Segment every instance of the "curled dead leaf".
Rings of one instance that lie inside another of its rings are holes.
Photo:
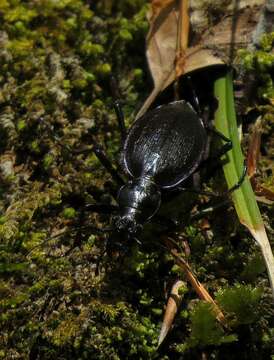
[[[186,284],[184,281],[178,280],[174,283],[174,284],[171,290],[168,300],[161,329],[160,334],[158,340],[158,347],[162,343],[170,329],[173,323],[175,316],[177,313],[182,301],[184,292],[183,289],[186,288]]]
[[[249,143],[247,159],[247,163],[248,173],[249,177],[253,177],[256,173],[258,160],[259,158],[260,153],[261,137],[262,130],[261,117],[259,117],[256,121],[253,128]]]
[[[177,37],[181,35],[179,29],[181,22],[180,1],[152,1],[152,8],[149,12],[150,29],[147,38],[147,47],[146,54],[150,70],[154,83],[154,88],[138,113],[136,117],[137,118],[144,114],[151,105],[159,93],[172,83],[179,76],[189,73],[193,71],[211,66],[228,64],[231,65],[237,62],[236,52],[238,48],[246,47],[252,43],[252,35],[260,16],[261,9],[264,4],[264,0],[240,1],[228,1],[225,5],[221,5],[217,2],[207,4],[207,6],[202,2],[191,0],[190,2],[190,21],[192,28],[193,36],[189,39],[188,48],[181,52],[181,58],[178,58],[178,46],[183,42]],[[183,43],[186,48],[185,39]],[[186,37],[183,31],[182,36]]]

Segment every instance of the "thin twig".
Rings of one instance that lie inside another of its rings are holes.
[[[223,326],[225,322],[225,318],[224,315],[216,303],[208,292],[202,284],[198,281],[193,272],[190,266],[180,255],[178,251],[173,245],[173,243],[174,243],[172,239],[168,238],[166,242],[167,248],[168,248],[176,263],[179,266],[184,270],[186,277],[186,278],[190,283],[199,297],[203,300],[204,300],[212,304],[213,309],[216,315],[217,320],[223,324]]]
[[[189,8],[189,4],[188,0],[180,0],[179,13],[178,25],[177,42],[177,47],[175,61],[175,81],[174,86],[175,94],[175,98],[179,99],[179,77],[185,71],[180,71],[184,66],[186,58],[186,51],[188,46],[189,38],[189,29],[190,25],[189,12],[188,13]]]

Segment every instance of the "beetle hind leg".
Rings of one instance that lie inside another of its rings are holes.
[[[213,128],[209,129],[213,134],[225,142],[214,157],[212,158],[214,159],[218,159],[232,149],[233,145],[231,140],[227,137],[217,130]],[[245,178],[247,171],[247,167],[245,162],[244,160],[242,173],[237,183],[233,185],[230,189],[229,189],[223,194],[227,194],[231,193],[239,188],[243,182]]]
[[[240,177],[236,183],[230,188],[226,191],[217,193],[213,192],[206,191],[200,190],[200,188],[196,186],[197,187],[191,188],[184,188],[179,186],[177,189],[178,191],[182,191],[199,194],[199,195],[203,195],[211,197],[225,197],[227,196],[236,190],[241,186],[244,181],[245,177],[247,173],[247,167],[245,162],[244,161],[242,173]],[[203,165],[208,163],[208,161],[213,159],[207,159],[209,160],[205,161]],[[216,165],[214,171],[215,169],[220,166]]]
[[[227,193],[231,193],[238,189],[241,186],[245,179],[245,177],[247,173],[247,166],[244,160],[243,169],[241,176],[236,184],[235,184],[229,189],[228,189]]]
[[[231,140],[213,127],[208,127],[207,130],[212,133],[212,134],[225,142],[217,152],[210,160],[217,159],[224,155],[229,151],[231,150],[233,145]]]
[[[194,86],[192,80],[190,76],[187,76],[187,82],[189,86],[192,96],[192,104],[198,114],[202,117],[202,111],[198,97]]]

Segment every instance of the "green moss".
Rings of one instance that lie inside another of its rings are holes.
[[[233,334],[234,335],[226,335],[216,320],[215,315],[212,310],[211,304],[203,302],[199,302],[195,307],[190,316],[191,322],[191,333],[190,337],[188,341],[188,346],[193,347],[197,346],[204,347],[210,345],[218,345],[224,343],[228,343],[233,342],[237,340],[237,336]]]
[[[8,49],[15,57],[24,57],[28,55],[32,51],[34,47],[34,43],[33,40],[26,38],[20,38],[22,39],[17,39],[9,42]]]
[[[265,271],[265,266],[264,262],[260,253],[256,253],[258,254],[255,254],[250,258],[243,271],[241,275],[244,281],[245,280],[252,281],[256,281],[256,278]]]
[[[35,152],[35,153],[39,153],[40,152],[39,145],[38,141],[36,140],[34,140],[31,144],[31,150]]]
[[[4,262],[0,264],[0,273],[10,273],[20,271],[25,269],[29,266],[28,265],[27,263],[6,263]]]
[[[37,11],[34,9],[32,9],[22,5],[18,5],[17,7],[11,8],[7,11],[5,12],[4,19],[5,21],[13,23],[16,22],[20,21],[28,23],[29,22],[34,18],[37,16]]]
[[[0,0],[0,11],[6,11],[9,7],[10,6],[8,1],[6,0]]]
[[[143,72],[142,69],[137,69],[139,68],[135,69],[134,70],[134,77],[138,79],[139,79],[143,76]]]
[[[120,38],[126,41],[131,41],[133,38],[132,34],[126,29],[121,29],[123,30],[120,30],[119,34]]]
[[[274,31],[273,33],[265,34],[262,37],[260,45],[260,49],[255,51],[243,50],[239,50],[238,54],[241,61],[246,70],[250,72],[252,71],[262,83],[258,88],[258,95],[266,100],[270,100],[274,98],[274,87],[272,78],[270,72],[274,62],[274,56],[272,51],[273,45]]]
[[[249,324],[254,322],[258,319],[259,315],[259,308],[260,302],[262,295],[262,288],[253,288],[249,285],[242,285],[238,284],[231,288],[223,290],[219,290],[217,297],[218,302],[226,312],[232,314],[230,315],[236,316],[234,320],[236,324]]]
[[[79,332],[81,323],[77,321],[74,320],[78,318],[72,315],[69,315],[68,318],[59,323],[58,327],[54,330],[53,340],[53,344],[59,346],[63,346],[67,343],[73,338],[75,338],[76,334]]]
[[[89,42],[83,43],[81,45],[80,50],[83,55],[88,56],[96,56],[100,55],[104,53],[104,49],[102,45],[98,44],[94,44],[88,41]]]
[[[17,126],[18,130],[20,131],[24,130],[25,127],[26,129],[26,122],[23,120],[19,120]]]
[[[98,99],[97,99],[92,103],[92,107],[97,108],[99,109],[104,107],[104,102],[102,100]]]
[[[14,297],[10,297],[0,301],[0,309],[1,307],[3,311],[4,310],[7,308],[15,309],[16,308],[26,301],[28,298],[27,294],[21,293],[19,294],[18,294]]]
[[[260,43],[261,46],[263,51],[268,52],[270,52],[272,50],[274,41],[274,32],[270,32],[272,33],[264,34],[262,35]]]
[[[244,232],[237,228],[231,211],[226,217],[225,227],[219,216],[209,219],[209,229],[205,231],[200,222],[188,224],[182,229],[190,248],[189,262],[198,279],[206,286],[211,294],[218,292],[220,304],[235,335],[218,325],[210,308],[202,303],[192,308],[197,297],[190,285],[183,289],[184,301],[164,346],[157,350],[157,343],[162,315],[172,283],[185,275],[159,242],[163,234],[159,224],[146,225],[141,241],[142,245],[124,243],[122,251],[112,251],[113,238],[102,232],[98,233],[94,228],[109,228],[113,225],[109,214],[99,214],[84,210],[87,203],[115,204],[114,196],[117,190],[91,149],[91,136],[103,146],[114,162],[120,147],[120,137],[112,103],[109,81],[110,73],[118,79],[127,125],[132,123],[135,109],[142,103],[149,91],[144,54],[141,50],[148,27],[146,12],[149,5],[144,0],[100,1],[65,0],[11,1],[0,0],[1,25],[1,64],[0,73],[1,89],[0,140],[0,166],[8,160],[12,164],[14,175],[0,184],[0,271],[1,336],[0,355],[4,360],[19,357],[26,360],[33,352],[39,359],[179,359],[183,356],[192,360],[205,347],[209,357],[221,357],[225,352],[236,358],[242,358],[239,348],[248,353],[254,348],[254,337],[266,360],[271,346],[270,316],[272,312],[267,291],[260,297],[252,287],[239,291],[232,285],[243,280],[266,290],[266,276],[256,256],[257,252]],[[260,78],[256,107],[261,110],[260,98],[264,101],[265,126],[264,136],[267,140],[271,130],[271,121],[269,99],[273,87],[271,77],[271,38],[267,36],[262,39],[261,49],[254,53],[245,53],[247,66]],[[166,216],[178,214],[178,208],[190,212],[192,208],[190,196],[183,196],[162,211]],[[245,307],[251,309],[243,297],[247,298],[258,314],[248,319]],[[270,174],[264,177],[264,184],[271,184]],[[200,199],[196,197],[194,206],[200,206]],[[264,167],[270,162],[264,155]],[[237,335],[239,347],[233,347]],[[233,291],[226,292],[229,283]],[[270,218],[264,205],[265,216]],[[172,234],[176,242],[178,234]]]
[[[43,163],[45,170],[49,169],[50,167],[54,162],[54,157],[53,155],[48,153],[49,154],[47,154],[44,156]]]
[[[68,219],[72,219],[75,218],[76,214],[76,210],[75,209],[70,207],[71,208],[66,208],[63,210],[63,214],[64,218]]]
[[[107,63],[103,63],[105,64],[101,64],[96,67],[96,72],[101,75],[105,76],[110,74],[111,70],[111,65]]]

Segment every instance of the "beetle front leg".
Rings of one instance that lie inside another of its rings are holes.
[[[89,211],[101,214],[111,214],[119,209],[118,206],[109,204],[87,204],[84,206],[84,210],[87,211]]]
[[[124,143],[126,136],[126,128],[125,124],[124,115],[121,104],[120,99],[118,86],[115,78],[112,75],[110,82],[111,90],[113,101],[113,105],[116,115],[118,121],[119,129],[120,131],[122,144]]]
[[[110,161],[100,145],[95,142],[93,142],[92,150],[95,154],[98,159],[112,177],[115,182],[119,185],[121,186],[124,185],[124,181],[118,172],[112,165],[111,161]]]
[[[122,143],[124,143],[126,136],[126,128],[124,118],[124,114],[121,105],[120,101],[116,99],[113,104],[117,118],[119,126],[119,128],[121,135],[121,139]]]

